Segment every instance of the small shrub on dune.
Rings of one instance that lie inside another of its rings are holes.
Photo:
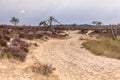
[[[6,35],[4,37],[5,40],[10,41],[10,36]]]
[[[3,34],[9,34],[10,33],[8,29],[4,29],[3,32]]]
[[[43,35],[41,34],[35,34],[36,36],[34,37],[38,38],[38,39],[43,37]]]
[[[23,51],[28,52],[30,51],[28,50],[29,44],[24,41],[23,42],[20,38],[16,38],[12,40],[11,44],[12,46],[16,46],[20,47]]]
[[[33,43],[34,46],[38,46],[38,44],[37,43]]]
[[[20,32],[22,33],[19,33],[19,37],[21,38],[25,38],[25,34],[26,35],[24,32]]]
[[[32,71],[38,73],[42,74],[43,75],[48,76],[53,73],[53,71],[56,69],[51,66],[53,65],[43,64],[37,63],[37,66],[36,64],[32,67]]]
[[[41,66],[41,73],[44,75],[48,75],[52,73],[52,72],[56,69],[51,66],[53,65],[49,65],[45,64],[46,65]]]
[[[0,46],[0,56],[2,52],[2,50],[3,48]],[[1,60],[1,55],[0,58]]]
[[[35,37],[35,35],[33,34],[27,34],[26,38],[30,40],[33,40]]]
[[[59,35],[58,34],[59,38],[63,38],[69,36],[68,34],[61,34],[63,35]]]
[[[11,45],[18,46],[19,44],[26,43],[19,38],[17,37],[13,39],[11,43],[13,44]]]
[[[12,45],[17,46],[22,46],[29,47],[29,44],[19,38],[16,38],[12,40]]]
[[[18,47],[14,46],[11,46],[7,47],[3,49],[0,56],[2,57],[0,58],[5,58],[12,59],[10,58],[16,59],[22,61],[24,61],[26,56],[26,53]]]
[[[2,51],[2,47],[0,45],[0,51]]]
[[[0,40],[0,46],[5,47],[7,46],[7,42],[5,40],[1,39]]]
[[[2,39],[3,38],[3,34],[0,33],[0,39]]]
[[[25,52],[29,52],[29,51],[28,47],[24,46],[19,47]]]

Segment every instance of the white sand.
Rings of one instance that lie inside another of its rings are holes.
[[[70,37],[71,35],[71,38],[62,40],[54,39],[49,40],[46,42],[41,43],[38,41],[39,45],[41,45],[36,48],[33,48],[32,52],[28,54],[28,55],[25,62],[23,63],[15,61],[11,62],[11,61],[4,60],[0,60],[0,80],[56,80],[56,78],[52,79],[52,78],[46,79],[38,78],[44,76],[34,75],[34,74],[30,72],[25,70],[25,68],[33,64],[33,63],[38,61],[42,63],[52,64],[56,69],[56,71],[55,71],[59,76],[60,80],[120,80],[120,60],[119,60],[108,58],[92,55],[88,50],[81,48],[81,45],[83,41],[79,40],[80,37],[84,37],[80,34],[75,34],[77,33],[76,31],[72,31]]]
[[[63,40],[59,40],[55,39],[49,41],[42,44],[36,49],[32,52],[34,52],[37,59],[44,63],[51,64],[55,67],[56,67],[56,69],[59,74],[59,76],[60,80],[120,80],[120,60],[119,60],[108,58],[97,56],[96,56],[92,54],[88,51],[85,49],[81,48],[81,43],[84,42],[79,40],[79,38],[83,35],[77,34],[76,33],[78,32],[73,31],[70,36],[73,38]]]

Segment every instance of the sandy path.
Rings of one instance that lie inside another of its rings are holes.
[[[106,58],[104,57],[96,56],[92,54],[88,51],[82,48],[81,47],[82,40],[81,42],[79,39],[81,35],[80,34],[76,34],[73,31],[71,36],[72,38],[64,40],[60,40],[54,39],[56,40],[51,40],[42,44],[33,51],[35,54],[36,58],[40,60],[40,62],[51,64],[55,67],[57,72],[59,73],[60,80],[120,80],[120,61],[115,59]]]

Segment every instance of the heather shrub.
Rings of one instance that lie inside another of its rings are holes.
[[[0,57],[3,58],[5,58],[12,59],[10,58],[15,59],[22,61],[24,61],[26,56],[26,54],[23,50],[18,47],[14,46],[10,46],[5,48],[4,48],[1,53]]]
[[[33,40],[35,37],[35,35],[33,34],[27,34],[26,38],[30,40]]]
[[[35,34],[35,37],[38,38],[38,39],[43,37],[43,35],[41,34]]]
[[[4,37],[5,40],[10,41],[10,36],[6,35]]]
[[[2,47],[0,45],[0,56],[2,52]],[[1,55],[0,58],[1,60]]]
[[[29,44],[24,41],[23,42],[20,38],[16,38],[12,40],[11,45],[13,46],[17,46],[23,50],[23,51],[28,52],[30,51],[28,50]]]
[[[28,47],[24,46],[19,47],[25,52],[29,52],[29,51]]]
[[[12,43],[13,46],[17,46],[21,44],[26,43],[19,38],[17,37],[13,39],[11,43]]]
[[[7,29],[3,29],[3,34],[9,34],[9,30]]]
[[[7,46],[7,42],[5,40],[1,39],[0,40],[0,46],[5,47]]]
[[[0,39],[2,39],[3,38],[3,34],[0,33]]]
[[[24,38],[25,36],[25,34],[23,33],[19,33],[19,37],[21,38]]]

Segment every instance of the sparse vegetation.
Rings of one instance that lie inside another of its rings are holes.
[[[112,58],[120,59],[120,52],[119,54],[120,50],[120,40],[114,40],[107,38],[103,37],[105,38],[102,38],[98,40],[87,40],[87,42],[85,42],[82,44],[85,48],[89,50],[93,53],[97,55],[100,55]]]
[[[48,75],[52,74],[55,69],[55,68],[52,67],[52,65],[44,64],[37,63],[33,66],[32,67],[32,71],[43,75],[46,76],[50,76]]]
[[[55,28],[58,34],[56,35],[52,34],[50,31],[46,32],[46,28],[45,27],[43,28],[39,27],[25,26],[27,27],[23,26],[16,26],[17,23],[19,23],[19,19],[15,17],[13,17],[12,16],[11,21],[15,26],[1,25],[0,26],[0,48],[1,46],[0,56],[1,58],[5,58],[5,57],[10,59],[13,58],[11,59],[16,59],[22,61],[24,61],[26,57],[28,52],[29,52],[29,49],[28,49],[30,45],[31,44],[29,44],[22,40],[25,39],[31,40],[35,39],[39,39],[46,38],[46,40],[50,39],[48,37],[56,38],[60,38],[68,36],[69,35],[63,35],[59,34],[59,32],[61,29],[61,31],[65,30],[61,28],[60,30],[58,29],[60,28]],[[36,44],[35,44],[36,46],[38,45]]]
[[[10,36],[8,35],[4,35],[4,39],[8,41],[10,41]]]
[[[25,61],[26,53],[18,47],[10,46],[5,48],[4,48],[1,53],[0,57],[3,58],[14,59],[22,61]]]
[[[0,46],[6,47],[7,46],[7,42],[5,40],[1,39],[0,40]]]
[[[29,44],[24,41],[23,41],[19,38],[14,38],[10,43],[10,39],[7,35],[7,37],[3,36],[5,38],[1,39],[0,40],[0,45],[2,48],[1,47],[0,58],[16,59],[22,61],[24,61],[26,57],[26,53],[30,51],[28,50]],[[8,40],[10,44],[8,46],[7,42]]]
[[[29,46],[29,44],[24,41],[23,42],[20,38],[16,38],[12,40],[11,44],[12,46],[16,46],[23,50],[25,52],[29,52],[28,48]]]
[[[79,41],[80,40],[88,40],[88,38],[86,37],[80,37]]]

